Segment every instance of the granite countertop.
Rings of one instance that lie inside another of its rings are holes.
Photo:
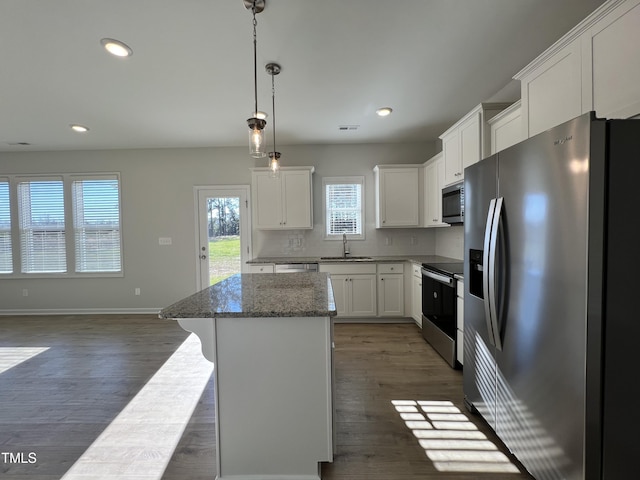
[[[369,262],[373,263],[388,262],[403,262],[408,261],[419,264],[426,263],[441,263],[460,262],[463,260],[435,255],[410,255],[392,256],[371,256],[364,259],[360,258],[356,260],[351,260],[347,256],[347,260],[339,259],[324,259],[319,256],[295,257],[289,257],[285,256],[279,257],[258,257],[246,262],[248,264],[292,264],[315,263],[358,263]]]
[[[237,274],[165,308],[159,314],[160,318],[182,318],[263,317],[322,317],[333,316],[337,314],[330,277],[325,273],[310,273],[262,274]]]

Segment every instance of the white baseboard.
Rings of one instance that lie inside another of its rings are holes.
[[[334,323],[369,323],[373,324],[378,323],[378,324],[401,323],[415,323],[414,319],[410,317],[334,317]]]
[[[0,316],[27,316],[50,315],[150,315],[158,315],[162,308],[82,308],[78,309],[0,309]]]

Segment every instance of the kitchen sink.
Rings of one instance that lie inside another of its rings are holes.
[[[347,261],[356,261],[361,260],[359,261],[368,260],[372,260],[372,257],[364,256],[349,256],[345,257],[339,256],[329,256],[327,257],[320,257],[321,260],[326,260]]]

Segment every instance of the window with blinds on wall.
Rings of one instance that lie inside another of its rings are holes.
[[[345,233],[352,239],[364,238],[363,222],[364,218],[363,185],[364,177],[344,177],[340,178],[323,178],[325,202],[325,237],[341,237]]]
[[[11,216],[9,190],[9,183],[7,179],[0,178],[0,273],[8,274],[13,272],[12,240],[11,233]]]
[[[122,247],[120,217],[120,182],[118,173],[106,174],[85,175],[67,174],[42,176],[12,175],[0,178],[0,275],[19,278],[34,275],[54,276],[61,275],[66,277],[75,275],[104,276],[122,276]]]
[[[17,185],[18,200],[19,236],[21,267],[22,273],[62,273],[67,271],[66,262],[66,242],[63,179],[37,180],[20,180]]]
[[[75,267],[77,272],[117,272],[121,270],[120,227],[118,178],[85,178],[73,180],[72,185],[74,220]]]

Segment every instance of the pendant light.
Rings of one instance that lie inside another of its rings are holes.
[[[280,167],[279,160],[281,155],[280,152],[276,151],[276,127],[275,104],[275,88],[274,77],[280,73],[281,69],[280,65],[275,63],[268,63],[265,68],[268,74],[271,75],[272,85],[272,105],[273,127],[273,151],[268,153],[269,159],[270,176],[275,177],[279,176]]]
[[[256,25],[257,27],[256,14],[264,11],[265,0],[243,0],[245,8],[251,10],[253,15],[253,52],[254,74],[254,97],[255,103],[253,112],[251,118],[247,119],[249,129],[250,151],[250,155],[255,158],[261,158],[266,156],[265,150],[264,133],[264,129],[266,125],[266,121],[262,118],[258,118],[257,85],[257,44]]]

